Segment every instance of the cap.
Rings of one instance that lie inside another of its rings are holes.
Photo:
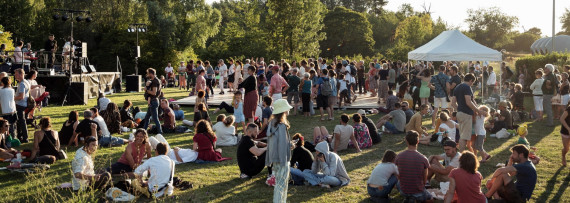
[[[274,65],[272,68],[272,70],[277,71],[279,71],[279,66],[278,65]]]
[[[360,109],[356,112],[361,115],[366,115],[366,112],[362,109]]]
[[[456,148],[457,146],[456,142],[455,142],[451,140],[446,140],[448,141],[445,141],[443,145],[444,147],[446,146]]]

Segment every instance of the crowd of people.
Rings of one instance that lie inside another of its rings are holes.
[[[229,68],[222,59],[214,68],[209,61],[190,61],[176,70],[169,64],[165,69],[166,80],[177,81],[179,89],[196,96],[193,121],[186,120],[179,127],[175,121],[184,119],[184,112],[170,103],[161,90],[170,84],[160,80],[155,69],[147,68],[144,98],[148,106],[147,111],[143,112],[126,99],[121,108],[103,94],[99,95],[97,107],[83,111],[84,119],[80,121],[78,112],[73,110],[59,132],[52,130],[50,117],[43,117],[33,138],[34,146],[30,156],[34,162],[51,164],[62,158],[60,151],[62,146],[79,146],[72,163],[74,191],[91,187],[103,188],[113,175],[120,174],[136,179],[156,197],[173,193],[174,165],[193,161],[214,162],[228,160],[219,146],[237,146],[237,162],[240,169],[238,177],[246,179],[258,175],[266,166],[268,171],[267,184],[274,186],[274,202],[286,201],[290,176],[293,185],[308,185],[324,187],[336,187],[348,185],[351,181],[339,152],[353,147],[357,152],[382,142],[383,136],[394,134],[405,134],[407,149],[398,154],[390,150],[386,151],[381,163],[375,167],[367,183],[368,193],[373,200],[387,199],[394,186],[407,199],[429,202],[433,198],[426,188],[431,188],[430,181],[449,182],[449,190],[445,198],[445,202],[469,197],[482,203],[492,198],[518,202],[530,199],[536,183],[535,155],[525,137],[528,132],[520,134],[519,144],[510,149],[512,154],[506,166],[497,170],[487,184],[487,192],[481,192],[482,175],[476,169],[493,157],[483,148],[488,133],[492,135],[504,129],[518,129],[511,112],[524,111],[523,81],[511,84],[509,77],[500,80],[507,84],[500,89],[492,66],[471,63],[463,73],[457,65],[448,60],[436,68],[433,63],[404,63],[399,61],[373,60],[366,69],[365,62],[335,59],[329,64],[326,59],[310,59],[288,63],[284,59],[278,64],[272,60],[267,63],[261,58],[242,61],[229,60]],[[17,138],[23,143],[28,142],[26,123],[27,113],[34,111],[28,107],[29,92],[33,87],[22,69],[17,69],[14,75],[19,87],[12,90],[10,78],[0,72],[0,97],[2,108],[0,158],[13,158],[17,152],[8,141]],[[546,115],[548,125],[553,125],[553,118],[559,118],[562,124],[563,164],[570,145],[570,106],[560,116],[552,115],[552,99],[560,94],[560,106],[568,106],[568,74],[563,72],[558,80],[553,65],[549,64],[536,72],[536,80],[530,86],[533,96],[537,120],[541,120],[543,110]],[[301,134],[290,135],[289,116],[302,115],[306,117],[317,114],[322,122],[335,121],[335,113],[342,113],[331,135],[324,125],[315,125],[310,142]],[[122,157],[106,169],[95,172],[91,155],[101,146],[119,146],[126,145]],[[188,132],[189,127],[195,128],[191,149],[171,148],[163,134]],[[232,115],[219,114],[215,125],[211,122],[208,101],[216,93],[233,95],[231,103],[222,102],[213,113],[223,110]],[[362,109],[350,116],[341,112],[368,96],[376,99],[379,107],[372,109]],[[427,157],[416,150],[420,144],[443,147],[444,153]],[[476,100],[474,88],[506,99],[495,103]],[[130,140],[111,135],[130,131],[135,129]],[[386,114],[374,122],[366,114],[384,112]],[[150,174],[148,182],[142,179],[144,171],[160,171]],[[427,128],[423,125],[424,117],[431,117],[431,126]],[[506,73],[509,68],[503,63],[500,68]],[[153,149],[158,156],[152,157]]]

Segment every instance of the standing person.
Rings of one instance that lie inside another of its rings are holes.
[[[299,85],[301,81],[301,80],[297,75],[298,71],[297,68],[293,68],[291,72],[287,77],[288,85],[289,83],[290,88],[287,89],[287,99],[288,103],[294,107],[293,116],[297,116],[298,104],[300,100]]]
[[[430,87],[433,86],[431,82],[431,73],[429,69],[425,68],[421,71],[415,77],[421,80],[421,85],[419,91],[419,96],[421,101],[421,105],[425,105],[424,104],[429,106]],[[430,109],[431,111],[431,106]]]
[[[562,165],[566,167],[566,155],[568,152],[570,148],[570,106],[566,108],[566,109],[562,114],[560,118],[561,126],[560,132],[562,139],[563,146],[562,153]]]
[[[187,69],[185,65],[184,66],[184,61],[181,61],[178,70],[178,74],[179,90],[183,90],[185,89],[187,85],[186,83],[187,73]]]
[[[299,88],[300,88],[302,92],[301,96],[302,104],[302,110],[305,117],[309,117],[310,115],[310,109],[311,97],[311,93],[312,81],[308,78],[310,77],[309,73],[304,73],[303,75],[303,79],[301,80]]]
[[[370,63],[369,64],[368,81],[369,85],[369,90],[371,93],[371,97],[376,97],[376,91],[378,83],[377,81],[378,77],[376,72],[375,63],[372,62]]]
[[[320,76],[317,81],[317,89],[318,87],[317,97],[316,102],[317,100],[317,106],[319,109],[321,116],[320,120],[324,122],[324,115],[323,108],[325,108],[327,112],[328,116],[328,120],[332,120],[331,113],[331,108],[329,104],[328,103],[328,97],[332,95],[332,86],[330,81],[327,76],[328,72],[327,69],[324,69],[320,71]]]
[[[223,59],[220,59],[218,62],[218,67],[219,79],[218,83],[219,82],[220,93],[218,94],[222,95],[225,93],[224,90],[224,78],[228,77],[227,76],[227,71],[228,69]]]
[[[536,112],[536,116],[535,121],[542,121],[543,117],[543,97],[542,86],[544,81],[543,77],[543,73],[541,70],[537,70],[536,72],[535,70],[535,75],[536,79],[534,81],[530,86],[531,91],[532,89],[534,105],[534,109]]]
[[[242,79],[242,69],[243,65],[241,61],[237,60],[236,63],[234,77],[233,89],[236,91],[238,91],[238,87],[240,79]]]
[[[288,132],[289,124],[287,117],[289,111],[292,107],[284,99],[280,99],[274,102],[274,109],[272,118],[269,122],[267,133],[267,154],[265,164],[272,167],[273,174],[275,178],[275,182],[273,200],[274,203],[282,203],[286,202],[289,176],[290,170],[289,166],[291,157],[291,150],[290,136]]]
[[[169,61],[167,65],[165,68],[165,74],[167,75],[167,79],[174,78],[174,69]]]
[[[457,111],[457,116],[459,127],[460,136],[459,145],[459,151],[463,151],[467,146],[468,142],[471,138],[473,123],[473,115],[477,116],[480,111],[478,110],[475,101],[474,103],[473,92],[471,87],[475,81],[475,75],[468,73],[464,78],[464,82],[456,87],[453,94],[455,97],[451,99],[452,106],[456,107]]]
[[[378,104],[379,104],[383,101],[385,102],[387,96],[388,88],[389,90],[388,81],[389,72],[387,64],[383,63],[385,64],[382,64],[382,68],[377,71],[379,79],[378,80]]]
[[[204,91],[204,96],[210,92],[208,90],[209,86],[207,86],[207,79],[204,78],[205,74],[205,72],[204,70],[200,70],[196,78],[196,82],[194,91],[197,95],[200,91]]]
[[[544,113],[546,113],[547,117],[547,126],[549,127],[554,127],[553,120],[552,103],[552,99],[553,95],[556,95],[559,82],[556,78],[553,73],[554,69],[554,65],[550,64],[546,64],[544,70],[545,71],[544,80],[543,84],[541,88],[543,93],[543,105]]]
[[[29,82],[23,78],[25,73],[23,69],[20,68],[15,70],[15,78],[18,82],[18,86],[16,95],[13,99],[16,101],[17,121],[17,135],[21,143],[28,143],[28,131],[26,122],[27,114],[25,111],[28,107],[27,106],[27,101],[30,94],[30,90],[31,86]]]
[[[160,82],[156,76],[156,70],[152,68],[147,68],[147,77],[148,81],[146,83],[144,96],[148,104],[148,108],[147,113],[145,117],[142,122],[145,124],[141,127],[146,130],[150,122],[151,115],[156,127],[158,134],[163,134],[160,122],[158,116],[159,101],[158,98],[161,92],[161,87]]]
[[[229,59],[228,61],[230,66],[228,69],[228,73],[227,80],[229,91],[232,92],[234,91],[234,82],[238,83],[237,82],[237,80],[235,80],[236,67],[234,63],[233,59]]]
[[[71,69],[70,69],[72,61],[71,62],[71,58],[75,49],[74,48],[72,44],[73,40],[74,39],[70,36],[68,36],[66,41],[63,47],[62,52],[63,59],[62,64],[62,70],[64,71],[71,72]]]
[[[396,157],[396,153],[390,150],[386,150],[382,159],[382,163],[378,164],[373,170],[371,175],[367,182],[367,190],[369,194],[373,200],[385,199],[389,199],[389,195],[394,187],[395,187],[398,181],[397,176],[398,178],[399,174],[397,166],[393,163]]]
[[[329,80],[331,85],[332,93],[329,97],[328,95],[328,102],[331,114],[329,116],[331,120],[334,120],[334,105],[335,105],[337,101],[338,93],[336,74],[334,70],[330,69],[328,72]]]
[[[14,125],[18,119],[17,115],[17,111],[16,102],[14,99],[15,95],[15,91],[11,86],[12,81],[11,81],[10,77],[4,77],[0,79],[0,83],[2,86],[0,89],[0,101],[1,117],[7,121],[10,125],[9,130],[9,134],[14,135]]]
[[[48,68],[52,68],[53,65],[55,61],[55,53],[57,50],[57,42],[55,39],[54,34],[51,34],[48,36],[48,40],[46,41],[44,45],[44,49],[47,53],[48,61],[47,60]]]
[[[506,166],[496,170],[490,180],[487,181],[487,185],[488,190],[485,194],[487,199],[501,197],[506,202],[524,202],[530,199],[535,188],[537,180],[537,173],[534,165],[528,158],[529,150],[524,144],[518,144],[511,148],[512,153]],[[516,181],[511,177],[516,175]]]
[[[242,130],[245,130],[245,118],[243,110],[244,103],[242,98],[242,94],[240,91],[236,91],[234,94],[234,99],[233,97],[232,105],[234,109],[234,114],[236,126],[237,129],[237,123],[241,123],[242,125]]]
[[[399,178],[398,187],[401,194],[407,199],[412,198],[418,201],[423,202],[431,200],[432,198],[431,194],[425,189],[425,185],[427,178],[429,164],[428,160],[424,155],[417,151],[417,146],[419,142],[419,134],[415,131],[408,131],[405,138],[407,146],[406,150],[398,154],[395,159],[394,163],[398,168]]]
[[[449,81],[449,85],[447,89],[448,95],[450,98],[450,99],[454,97],[453,93],[457,85],[461,84],[461,78],[458,74],[458,70],[459,70],[457,66],[451,66],[450,70],[450,74],[451,76]],[[451,104],[447,106],[450,108],[452,108]]]
[[[97,139],[94,137],[86,137],[84,146],[80,148],[76,151],[74,159],[72,160],[72,164],[71,170],[73,174],[72,183],[72,187],[74,191],[83,191],[89,188],[98,189],[106,188],[105,187],[111,177],[111,175],[107,172],[96,174],[94,170],[94,166],[92,156],[97,149]]]
[[[470,202],[477,202],[481,203],[488,202],[481,190],[481,182],[483,177],[477,170],[479,166],[479,161],[478,163],[477,158],[473,153],[466,151],[468,152],[463,152],[459,159],[459,167],[451,171],[449,175],[449,189],[445,197],[445,203],[451,203],[454,198],[454,193],[457,197],[462,203],[463,201]]]
[[[365,69],[364,62],[365,61],[361,60],[357,63],[357,82],[359,93],[359,94],[363,94],[363,88],[365,95],[367,92],[365,86]],[[333,105],[335,104],[330,104]]]
[[[216,73],[211,65],[209,61],[205,61],[204,64],[205,68],[200,65],[197,69],[197,72],[199,72],[199,69],[201,69],[205,70],[206,74],[206,84],[210,92],[209,96],[210,97],[214,97],[214,93],[213,86],[215,82],[215,75]],[[203,68],[200,68],[201,66]]]
[[[488,67],[489,76],[486,83],[488,89],[487,92],[488,97],[494,93],[494,89],[496,84],[496,75],[493,71],[493,67],[491,66]]]
[[[273,100],[277,100],[282,98],[283,96],[282,92],[287,91],[289,88],[289,84],[285,80],[279,73],[279,67],[280,66],[276,65],[271,68],[272,70],[273,76],[271,77],[269,93],[269,96],[271,96]]]
[[[189,91],[190,87],[195,85],[196,79],[196,73],[193,60],[189,60],[187,63],[186,68],[186,87],[186,91]],[[193,90],[191,94],[195,94]]]
[[[396,86],[396,72],[395,68],[393,64],[389,64],[388,82],[388,85],[390,90],[394,90]]]
[[[249,66],[247,71],[249,76],[241,83],[238,85],[238,89],[244,88],[244,94],[245,92],[244,101],[244,116],[247,121],[248,119],[248,124],[249,123],[253,122],[258,101],[259,95],[258,96],[257,85],[257,80],[255,72],[256,69],[255,66]]]
[[[450,83],[449,77],[445,74],[446,70],[446,66],[442,65],[439,68],[439,73],[431,78],[431,79],[430,83],[435,87],[434,96],[434,111],[432,114],[432,123],[436,124],[435,123],[437,115],[440,110],[447,109],[448,107],[448,98],[447,85],[449,81]],[[433,126],[435,130],[435,128],[440,127],[438,126]]]

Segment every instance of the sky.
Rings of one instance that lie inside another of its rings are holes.
[[[518,17],[519,23],[515,29],[522,32],[531,28],[536,27],[540,28],[544,36],[552,36],[552,13],[553,9],[552,4],[553,0],[430,0],[388,0],[389,2],[385,9],[395,11],[404,3],[408,3],[417,11],[423,11],[424,2],[427,8],[431,3],[431,8],[432,18],[436,19],[440,17],[450,25],[458,27],[462,30],[467,30],[468,27],[464,20],[467,18],[467,10],[470,9],[497,7],[505,14]],[[556,0],[555,33],[561,32],[562,26],[559,20],[566,8],[570,10],[570,0]],[[206,0],[208,4],[219,0]]]

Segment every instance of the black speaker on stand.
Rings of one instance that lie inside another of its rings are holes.
[[[66,97],[67,103],[65,104],[72,105],[83,105],[87,104],[88,100],[88,83],[86,82],[71,82],[70,86],[70,90],[68,92],[67,99]]]
[[[126,92],[140,92],[141,90],[141,79],[142,79],[141,75],[127,75],[126,78]]]

